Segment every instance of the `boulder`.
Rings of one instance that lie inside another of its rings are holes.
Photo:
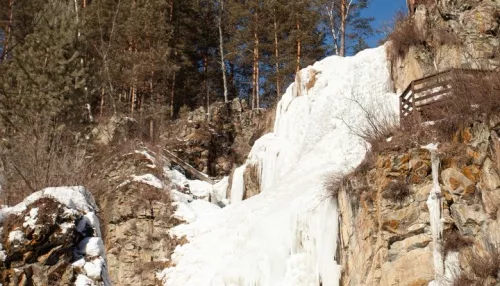
[[[456,168],[452,167],[444,170],[441,174],[442,180],[445,186],[446,190],[455,195],[466,196],[473,194],[475,190],[475,185],[473,181],[472,181],[466,176]]]
[[[493,190],[499,188],[500,186],[500,177],[497,172],[492,161],[488,158],[487,158],[484,163],[481,172],[481,186],[485,189],[489,190]]]

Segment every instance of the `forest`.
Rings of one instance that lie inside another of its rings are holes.
[[[175,118],[182,107],[191,109],[218,101],[228,101],[237,97],[246,99],[251,108],[264,108],[273,104],[293,80],[297,71],[328,55],[351,55],[367,47],[365,38],[373,33],[372,18],[361,16],[369,0],[111,0],[0,0],[0,115],[5,123],[11,124],[29,114],[41,114],[67,121],[82,114],[75,110],[82,110],[95,116],[123,113],[133,117],[153,114],[167,118]]]

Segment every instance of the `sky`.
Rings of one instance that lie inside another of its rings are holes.
[[[397,11],[402,10],[406,12],[406,0],[371,0],[368,8],[364,11],[363,15],[369,17],[373,17],[376,19],[373,23],[374,28],[377,29],[381,28],[392,20],[394,16]],[[385,36],[381,34],[378,34],[367,39],[368,44],[372,47],[378,46],[378,42]]]

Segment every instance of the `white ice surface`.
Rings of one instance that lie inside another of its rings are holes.
[[[391,88],[390,76],[384,47],[363,51],[352,58],[329,57],[300,72],[300,87],[290,86],[278,105],[274,133],[266,135],[256,142],[246,163],[259,166],[262,193],[239,203],[244,193],[242,171],[235,172],[231,192],[232,204],[209,216],[197,219],[194,223],[178,226],[172,232],[178,236],[186,235],[190,242],[176,249],[172,258],[174,267],[165,269],[159,276],[169,286],[223,286],[227,285],[250,286],[318,286],[321,282],[323,286],[339,285],[340,269],[335,260],[338,220],[336,201],[328,198],[323,186],[324,177],[333,173],[344,173],[358,165],[364,157],[367,146],[361,139],[352,134],[350,127],[358,127],[365,124],[363,112],[356,102],[360,103],[366,108],[377,108],[382,105],[392,112],[398,112],[398,96],[389,92]],[[308,92],[304,87],[312,68],[317,72],[315,85]]]

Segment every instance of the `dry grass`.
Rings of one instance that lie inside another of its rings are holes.
[[[85,183],[87,179],[82,175],[85,174],[87,150],[74,139],[74,135],[64,126],[40,120],[32,120],[32,126],[21,128],[12,136],[8,140],[3,142],[3,150],[2,159],[4,167],[5,184],[3,186],[4,190],[2,200],[4,204],[11,205],[18,202],[31,193],[46,187],[65,185],[75,185]]]
[[[482,249],[475,247],[468,248],[461,252],[463,256],[463,262],[462,268],[463,270],[459,276],[454,279],[453,284],[455,286],[470,285],[496,285],[496,281],[499,279],[500,263],[500,251],[496,245],[488,244]]]
[[[405,199],[409,197],[411,193],[409,188],[407,184],[401,181],[396,180],[388,183],[383,192],[382,195],[383,198],[391,201],[397,203],[403,203]]]
[[[388,51],[389,53],[389,58],[393,60],[404,57],[409,51],[411,46],[420,46],[425,45],[426,41],[426,36],[424,32],[419,30],[416,25],[412,18],[407,16],[402,12],[398,12],[395,17],[395,21],[394,28],[391,34],[389,34],[387,39],[391,41],[391,45]]]
[[[444,235],[445,238],[442,250],[445,255],[450,252],[457,252],[461,250],[472,245],[473,241],[470,239],[461,235],[458,230],[454,230]]]

